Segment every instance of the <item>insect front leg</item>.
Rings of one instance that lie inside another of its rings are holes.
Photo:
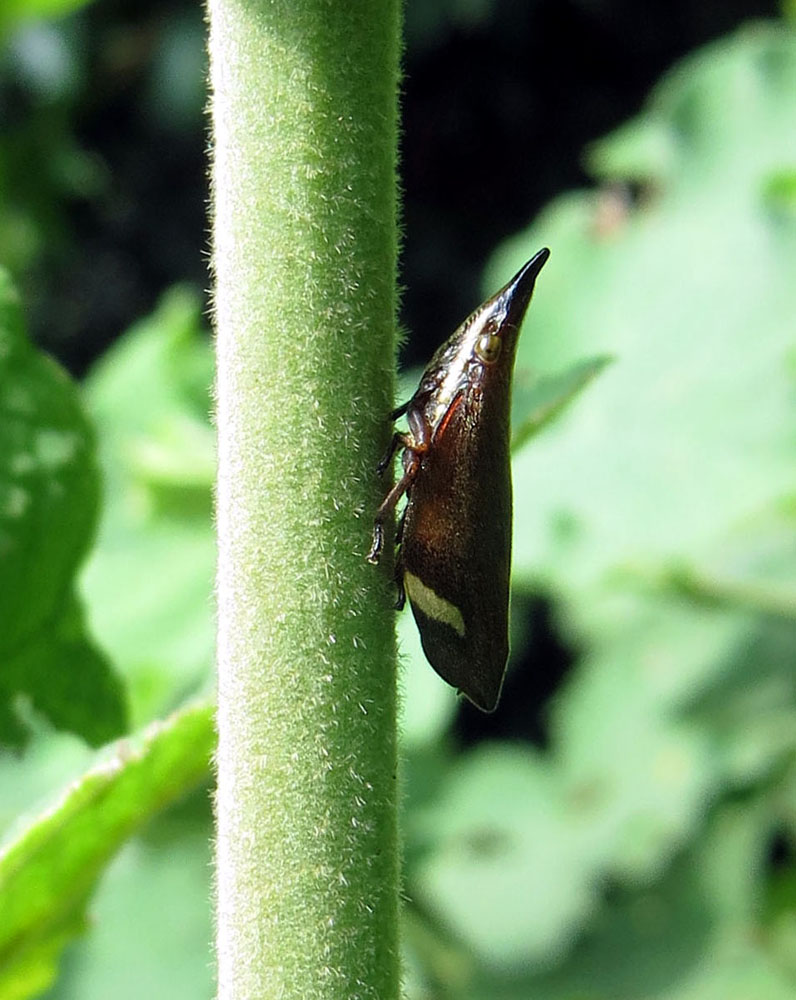
[[[397,449],[400,444],[407,448],[411,446],[407,435],[401,432],[394,432],[387,450],[379,462],[376,469],[378,475],[381,476],[390,464]]]
[[[430,429],[422,411],[413,407],[411,400],[391,413],[392,419],[406,412],[409,429],[407,434],[396,432],[393,436],[389,449],[379,466],[380,473],[387,467],[395,451],[401,443],[404,447],[402,459],[403,467],[403,474],[387,495],[377,510],[374,518],[373,541],[366,560],[374,564],[378,563],[384,544],[384,523],[392,513],[398,501],[410,487],[420,468],[423,454],[428,451],[430,440]]]
[[[389,492],[377,510],[374,519],[373,541],[371,549],[366,558],[370,562],[374,564],[378,563],[384,545],[384,523],[392,513],[397,503],[410,487],[419,470],[421,462],[421,454],[412,447],[407,446],[404,452],[403,461],[404,471],[402,476]]]
[[[381,476],[390,464],[397,448],[401,445],[405,447],[411,447],[413,443],[408,434],[398,431],[393,434],[387,450],[377,465],[377,474]],[[394,422],[407,412],[411,404],[411,399],[389,413],[389,418],[390,422]]]
[[[412,397],[409,400],[392,411],[389,416],[390,421],[395,421],[406,413],[412,403]]]

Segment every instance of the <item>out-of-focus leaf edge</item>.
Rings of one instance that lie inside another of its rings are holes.
[[[0,996],[5,1000],[22,1000],[37,995],[53,981],[62,948],[84,927],[86,903],[103,870],[123,842],[157,812],[189,791],[208,775],[215,743],[214,706],[208,699],[185,706],[164,722],[151,725],[138,737],[117,742],[97,765],[71,784],[56,805],[38,816],[0,850]]]
[[[514,428],[511,445],[512,452],[516,452],[557,417],[598,374],[610,363],[616,359],[610,355],[601,355],[583,360],[560,373],[539,378],[530,388],[517,394],[521,397],[515,400],[514,413]]]

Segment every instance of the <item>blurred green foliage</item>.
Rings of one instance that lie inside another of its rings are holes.
[[[785,1000],[796,997],[796,461],[796,280],[796,37],[774,24],[752,26],[686,60],[661,83],[638,118],[590,149],[588,162],[601,187],[563,197],[496,254],[485,283],[489,293],[542,244],[552,249],[520,343],[515,404],[515,590],[548,598],[560,634],[578,656],[550,711],[548,749],[496,740],[459,753],[450,735],[455,698],[424,662],[409,614],[399,621],[404,655],[406,962],[409,1000]],[[104,356],[85,384],[86,408],[96,426],[105,497],[98,539],[79,582],[92,632],[126,681],[135,726],[159,718],[208,682],[212,658],[211,353],[194,295],[176,288]],[[78,784],[55,811],[16,835],[0,859],[0,904],[13,901],[25,948],[0,938],[0,1000],[37,995],[69,938],[84,929],[87,894],[113,850],[163,802],[195,784],[206,765],[211,731],[208,710],[197,708]],[[50,997],[178,997],[214,995],[210,958],[209,809],[202,795],[163,815],[123,849],[89,903],[98,923],[68,949]],[[0,820],[5,826],[87,761],[75,740],[42,731],[23,762],[0,757]],[[51,543],[75,545],[70,558],[42,557],[68,583],[87,544],[94,502],[90,494]],[[119,808],[114,813],[95,794],[98,781]],[[515,622],[515,663],[528,639]],[[73,402],[63,427],[84,423]],[[72,869],[54,864],[68,843]],[[90,432],[79,431],[91,466]]]
[[[0,32],[26,20],[47,17],[60,17],[78,10],[86,5],[91,0],[4,0],[4,4],[0,10]]]
[[[17,298],[7,274],[0,270],[0,555],[0,651],[4,665],[0,674],[0,746],[21,746],[25,741],[24,705],[30,704],[57,728],[76,732],[95,747],[125,731],[126,707],[123,689],[103,654],[86,635],[81,605],[73,590],[73,576],[91,542],[97,515],[99,486],[93,434],[82,410],[77,389],[58,365],[35,349],[27,339]]]
[[[87,408],[99,430],[99,453],[104,475],[104,507],[99,536],[82,578],[82,588],[94,631],[127,680],[134,725],[162,715],[209,678],[212,665],[214,624],[211,598],[216,553],[212,529],[212,488],[215,472],[214,436],[209,421],[213,363],[210,342],[200,326],[200,301],[194,293],[178,287],[167,294],[155,312],[124,335],[93,369],[85,384]]]
[[[211,705],[199,703],[184,709],[137,741],[138,745],[122,743],[70,787],[58,805],[25,829],[0,856],[0,898],[3,904],[3,920],[0,924],[0,997],[36,996],[52,982],[64,942],[87,927],[85,908],[97,879],[118,847],[154,812],[162,809],[208,774],[214,741]]]

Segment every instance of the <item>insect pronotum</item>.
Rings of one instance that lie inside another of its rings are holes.
[[[511,558],[512,496],[510,461],[510,402],[512,375],[519,331],[539,273],[550,253],[543,248],[498,292],[478,308],[435,353],[410,400],[390,415],[392,421],[406,414],[409,432],[394,432],[389,449],[378,466],[381,474],[388,468],[397,449],[402,448],[402,474],[376,512],[369,562],[378,563],[384,544],[384,526],[402,495],[408,498],[397,529],[396,575],[399,608],[409,599],[426,656],[436,672],[485,712],[497,707],[508,657],[508,619]]]

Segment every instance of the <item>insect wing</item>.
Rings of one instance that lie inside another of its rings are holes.
[[[434,669],[484,711],[493,711],[497,705],[508,655],[508,611],[511,550],[511,484],[506,423],[508,416],[508,384],[484,394],[465,392],[453,401],[413,484],[408,502],[401,549],[404,585],[420,632],[424,652]]]

